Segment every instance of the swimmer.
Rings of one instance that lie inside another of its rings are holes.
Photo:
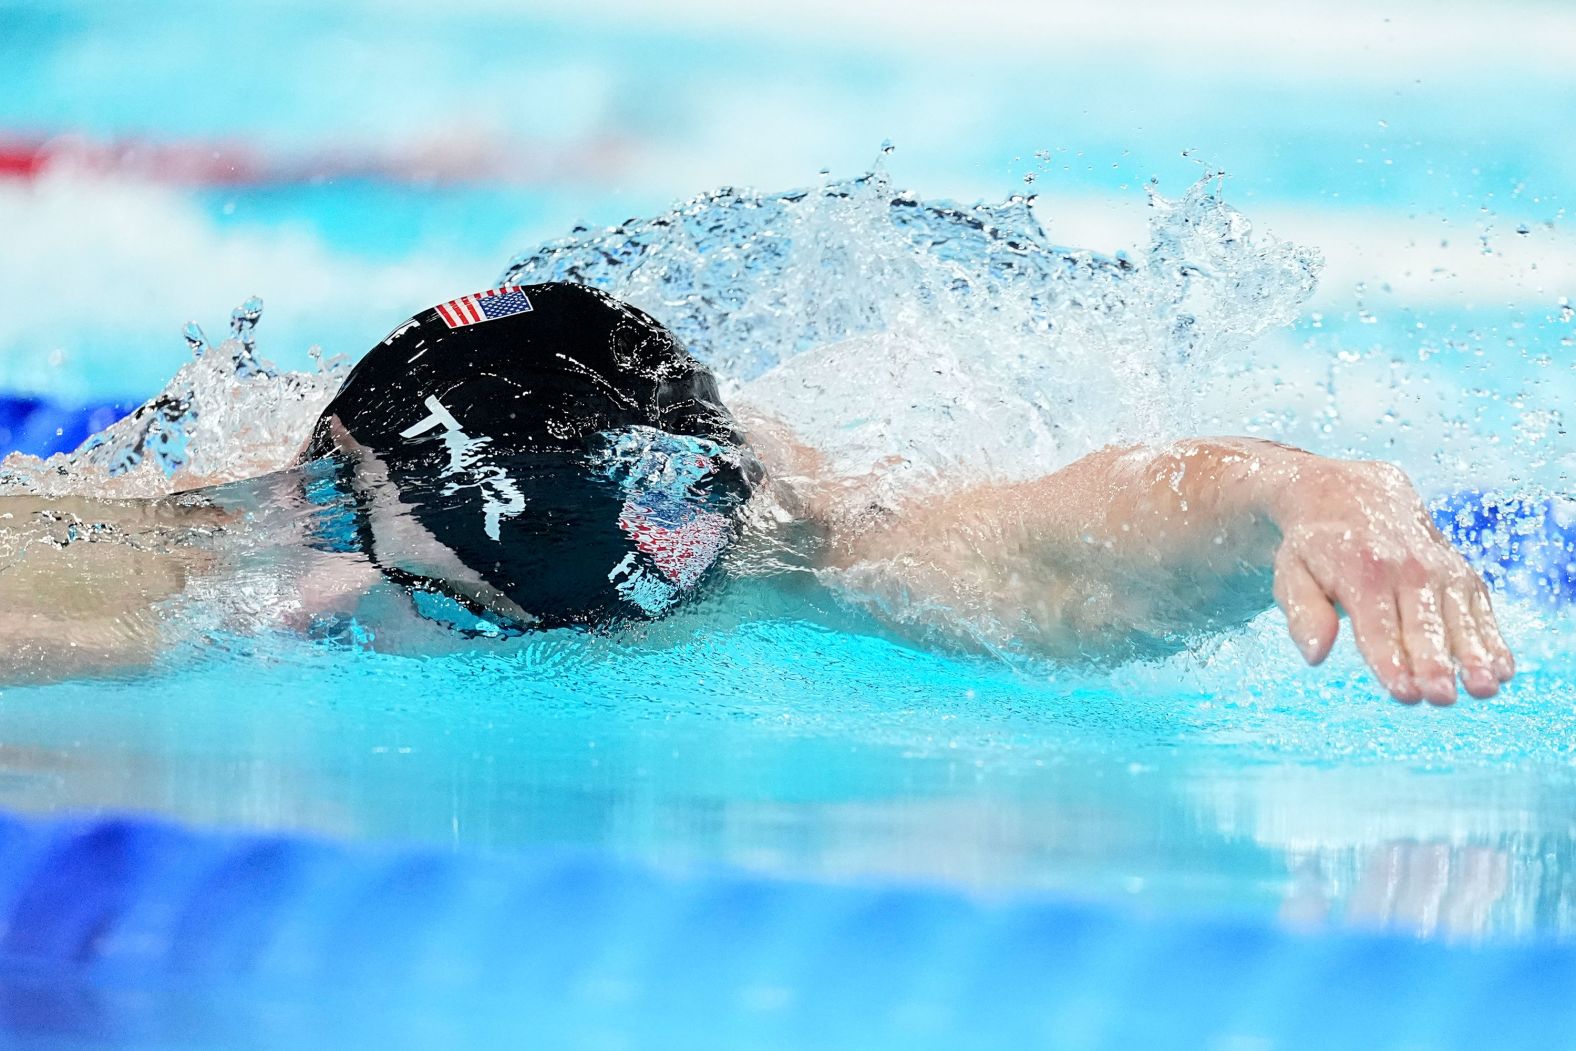
[[[1483,583],[1435,527],[1406,476],[1388,464],[1334,460],[1268,441],[1205,437],[1158,447],[1109,447],[1032,481],[962,484],[942,495],[850,514],[820,456],[760,411],[725,407],[714,379],[654,318],[589,287],[560,283],[492,289],[445,303],[409,318],[362,359],[327,405],[284,478],[317,514],[307,539],[318,569],[287,590],[302,631],[334,614],[366,620],[378,603],[462,642],[569,626],[600,627],[667,617],[720,582],[722,554],[756,530],[758,496],[798,515],[790,527],[814,533],[814,566],[847,583],[900,633],[990,650],[1003,648],[1057,659],[1109,661],[1175,651],[1200,634],[1242,622],[1277,603],[1305,661],[1317,665],[1331,652],[1344,611],[1363,660],[1398,701],[1453,703],[1459,679],[1473,697],[1491,697],[1515,672]],[[9,643],[1,675],[14,679],[95,674],[147,663],[159,649],[156,608],[214,573],[200,536],[236,518],[234,487],[221,485],[144,503],[0,499],[0,627]],[[119,545],[62,569],[85,529],[164,539]],[[966,615],[930,623],[923,611],[940,608]]]

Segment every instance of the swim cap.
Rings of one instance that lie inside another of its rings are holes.
[[[738,513],[760,472],[719,395],[714,377],[650,316],[597,290],[571,283],[499,287],[438,305],[405,321],[360,361],[320,418],[307,451],[312,458],[336,452],[331,416],[383,464],[404,510],[481,578],[547,627],[658,615],[699,584],[733,534]],[[412,572],[374,531],[364,546],[385,574],[416,592],[454,592],[441,581]]]

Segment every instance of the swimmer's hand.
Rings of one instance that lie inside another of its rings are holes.
[[[851,588],[904,627],[930,637],[944,632],[990,648],[1028,648],[1061,658],[1108,660],[1172,652],[1197,634],[1243,622],[1278,600],[1304,658],[1316,665],[1328,655],[1338,632],[1338,608],[1349,614],[1358,650],[1387,690],[1400,701],[1448,704],[1456,698],[1456,669],[1472,696],[1491,697],[1515,670],[1480,579],[1435,528],[1405,475],[1389,465],[1328,459],[1270,442],[1229,438],[1190,440],[1162,448],[1107,448],[1037,480],[975,487],[896,509],[885,521],[833,540],[832,560]]]
[[[1338,632],[1337,607],[1348,613],[1356,646],[1379,679],[1398,701],[1449,704],[1456,700],[1456,672],[1472,697],[1489,698],[1514,674],[1514,660],[1499,631],[1485,584],[1435,527],[1405,474],[1387,463],[1336,461],[1310,457],[1277,470],[1284,480],[1267,494],[1269,509],[1283,537],[1274,558],[1274,596],[1287,618],[1291,635],[1309,664],[1318,665],[1329,654]]]

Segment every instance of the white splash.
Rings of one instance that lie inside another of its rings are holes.
[[[336,392],[349,366],[341,360],[321,361],[317,372],[280,371],[256,355],[254,332],[262,311],[262,302],[254,297],[232,311],[230,338],[211,349],[199,326],[189,322],[183,332],[193,355],[160,392],[135,411],[86,440],[78,449],[44,459],[15,452],[0,462],[0,495],[31,494],[50,496],[80,495],[119,498],[151,497],[267,473],[288,465],[320,412]]]
[[[1138,261],[1056,246],[1046,238],[1025,198],[965,208],[896,191],[880,171],[812,190],[769,195],[723,190],[697,197],[665,215],[557,242],[515,259],[502,277],[511,284],[564,279],[592,283],[642,307],[669,326],[722,377],[731,394],[786,422],[807,442],[827,452],[838,472],[850,476],[886,469],[892,488],[939,477],[1020,476],[1052,470],[1084,452],[1123,438],[1164,439],[1194,430],[1214,371],[1268,329],[1291,322],[1313,290],[1319,263],[1316,253],[1265,234],[1221,200],[1219,179],[1203,179],[1176,202],[1153,193],[1149,249]]]

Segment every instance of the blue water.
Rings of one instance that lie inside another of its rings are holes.
[[[1511,947],[1465,952],[1430,943],[1350,935],[1316,940],[1219,920],[1137,919],[1130,912],[1039,901],[980,901],[939,888],[827,888],[711,872],[680,879],[577,852],[539,852],[469,864],[432,851],[362,854],[311,841],[192,834],[153,823],[108,822],[45,828],[10,821],[1,827],[9,864],[0,871],[0,906],[12,917],[48,915],[11,931],[0,947],[32,965],[0,983],[0,1013],[14,1037],[56,1046],[500,1046],[532,1041],[566,1049],[618,1046],[926,1048],[1198,1046],[1233,1042],[1291,1048],[1569,1046],[1576,958],[1558,949]]]
[[[1576,922],[1576,666],[1570,658],[1569,564],[1552,548],[1543,582],[1500,599],[1522,673],[1498,700],[1409,710],[1383,698],[1345,643],[1326,669],[1303,669],[1273,614],[1191,655],[1111,671],[1017,668],[905,646],[809,581],[786,594],[747,586],[682,618],[612,639],[558,634],[421,661],[284,635],[213,632],[143,674],[0,690],[0,807],[19,815],[0,825],[0,1027],[11,1041],[55,1046],[717,1046],[1463,1047],[1570,1044]],[[1321,377],[1310,400],[1219,425],[1402,462],[1446,514],[1461,493],[1502,486],[1526,493],[1539,536],[1566,531],[1570,438],[1562,418],[1523,436],[1531,410],[1560,410],[1576,392],[1563,256],[1576,149],[1549,121],[1576,104],[1576,78],[1546,63],[1429,65],[1380,27],[1353,40],[1356,76],[1266,58],[1057,44],[910,46],[902,27],[808,35],[736,12],[653,21],[492,5],[438,13],[419,4],[94,5],[21,0],[0,6],[0,136],[243,146],[279,164],[250,183],[196,186],[126,170],[0,183],[0,214],[23,251],[0,251],[0,437],[33,454],[72,448],[111,412],[157,392],[189,355],[179,327],[193,317],[217,337],[232,306],[254,292],[267,299],[262,348],[285,367],[305,367],[309,344],[355,356],[414,308],[495,280],[510,257],[573,231],[650,215],[723,183],[778,189],[863,172],[890,137],[894,177],[931,198],[1038,193],[1047,224],[1141,201],[1150,180],[1175,197],[1208,168],[1225,168],[1230,203],[1374,227],[1423,215],[1443,239],[1492,253],[1534,244],[1540,270],[1421,295],[1327,282],[1290,327],[1269,333],[1254,360]],[[347,154],[403,158],[449,135],[502,163],[443,178],[397,171],[299,178],[291,166]],[[1513,5],[1476,23],[1537,42],[1543,7]],[[1429,386],[1460,393],[1420,408],[1373,392]],[[1205,4],[1196,17],[1237,21],[1242,13]],[[1107,256],[1134,243],[1079,242]]]

